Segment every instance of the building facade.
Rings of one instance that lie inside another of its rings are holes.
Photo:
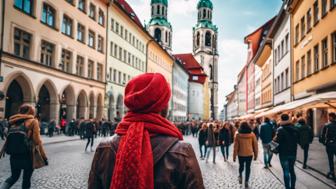
[[[292,74],[293,80],[293,84],[292,91],[294,100],[306,98],[313,95],[325,93],[325,92],[336,91],[336,82],[335,78],[336,68],[336,31],[335,33],[336,23],[335,21],[336,17],[336,2],[323,0],[319,1],[313,0],[293,0],[290,5],[291,22],[292,34],[291,38],[293,46],[292,65],[293,70]],[[308,124],[312,125],[315,133],[316,134],[320,133],[321,127],[327,121],[326,116],[329,110],[328,108],[316,108],[312,109],[307,109],[301,112],[309,118]]]
[[[246,93],[247,95],[247,90],[246,85],[247,87],[246,72],[246,66],[244,66],[241,71],[238,75],[237,87],[237,91],[238,107],[238,115],[241,116],[246,115],[247,111],[247,105],[246,107],[247,102]]]
[[[226,103],[227,109],[227,120],[232,120],[237,117],[238,117],[238,102],[237,93],[237,89],[235,88],[237,88],[235,85],[234,89],[235,90],[228,95],[226,97],[227,105]]]
[[[270,32],[269,36],[272,40],[273,44],[273,53],[274,57],[273,60],[274,72],[273,76],[274,86],[274,106],[287,103],[291,101],[291,49],[290,51],[291,46],[290,39],[291,35],[290,30],[290,16],[288,12],[285,8],[287,6],[287,2],[285,2],[278,15]]]
[[[125,113],[127,111],[123,104],[125,86],[129,80],[138,75],[146,72],[147,52],[147,43],[151,38],[141,24],[141,23],[133,10],[127,2],[122,0],[118,1],[114,1],[109,7],[108,27],[107,71],[107,77],[105,105],[108,110],[108,119],[112,120],[116,118],[120,119]]]
[[[204,70],[205,74],[209,76],[204,86],[204,119],[208,119],[209,117],[213,117],[216,119],[218,116],[218,53],[217,49],[218,29],[216,25],[214,25],[212,21],[213,7],[211,0],[200,0],[197,5],[198,13],[198,21],[196,25],[193,29],[193,53],[197,61],[200,63]]]
[[[173,71],[173,82],[172,80],[173,85],[172,90],[172,100],[173,104],[172,113],[172,121],[187,121],[188,113],[188,81],[189,77],[188,72],[184,69],[182,61],[177,60],[174,62]]]
[[[78,118],[102,118],[106,112],[104,110],[105,86],[105,77],[106,29],[107,1],[99,0],[86,1],[82,0],[70,1],[62,1],[26,0],[24,1],[5,1],[4,14],[4,33],[3,50],[1,64],[1,75],[4,79],[0,86],[7,96],[6,100],[0,102],[1,115],[7,118],[15,113],[21,104],[28,103],[36,106],[38,116],[43,121]]]

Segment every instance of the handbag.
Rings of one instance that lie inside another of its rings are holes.
[[[38,169],[43,167],[47,165],[46,164],[44,158],[43,158],[39,149],[39,145],[34,146],[32,150],[32,159],[33,167],[34,169]]]
[[[270,151],[275,154],[278,154],[279,152],[279,143],[275,142],[276,141],[272,141],[269,143],[270,149]]]

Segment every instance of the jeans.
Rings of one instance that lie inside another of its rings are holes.
[[[220,146],[221,152],[222,154],[225,159],[228,159],[229,155],[229,147],[231,146],[227,145],[222,145]]]
[[[273,154],[271,151],[271,148],[269,144],[262,144],[263,146],[263,151],[264,161],[265,167],[268,167],[271,163],[271,161]]]
[[[91,143],[91,149],[92,149],[94,141],[94,136],[90,137],[87,137],[87,142],[85,150],[86,152],[88,145],[89,147],[90,141]]]
[[[245,182],[247,183],[249,181],[251,169],[252,158],[253,158],[252,156],[244,157],[238,156],[239,164],[239,176],[242,177],[242,173],[244,170],[244,166],[245,168]]]
[[[280,162],[283,170],[284,178],[285,185],[286,189],[294,189],[295,187],[296,180],[296,176],[294,168],[295,163],[296,159],[296,157],[294,156],[281,156],[280,154]]]
[[[211,146],[209,147],[207,147],[207,155],[206,160],[208,160],[210,155],[211,150],[213,150],[213,161],[215,164],[216,150],[216,146],[212,146],[214,147]]]
[[[206,147],[205,143],[200,143],[199,146],[201,157],[201,158],[205,157],[207,150],[207,145]],[[203,150],[203,145],[204,147],[204,152],[203,152],[202,148]]]
[[[334,156],[336,156],[336,151],[335,146],[329,145],[327,143],[326,148],[327,153],[328,157],[329,165],[329,170],[331,171],[328,171],[334,175],[331,176],[335,177],[334,174],[335,176],[334,160]]]
[[[22,185],[22,189],[29,189],[31,186],[31,178],[33,173],[32,162],[29,158],[30,157],[24,158],[16,158],[12,156],[10,158],[11,176],[5,181],[9,186],[9,188],[16,183],[20,176],[23,169],[23,176]]]
[[[308,156],[309,148],[309,144],[307,144],[303,146],[302,147],[304,154],[304,158],[303,165],[306,166],[307,164]]]

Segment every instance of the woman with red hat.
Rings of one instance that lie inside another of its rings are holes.
[[[179,130],[170,122],[166,118],[171,91],[169,85],[163,75],[156,73],[148,73],[135,77],[126,85],[124,103],[129,110],[125,116],[118,125],[114,135],[111,140],[100,144],[97,149],[93,160],[89,178],[88,189],[130,189],[179,188],[188,189],[186,188],[200,189],[204,188],[201,172],[194,152],[191,145],[186,143],[182,142],[183,138]]]

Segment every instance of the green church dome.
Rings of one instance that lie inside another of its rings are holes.
[[[148,24],[148,25],[152,26],[150,25],[155,25],[164,26],[170,28],[171,28],[171,25],[166,19],[162,18],[152,18]]]
[[[151,4],[161,3],[165,5],[166,6],[168,6],[168,0],[151,0]]]
[[[203,8],[208,8],[213,9],[213,5],[211,1],[212,0],[200,0],[197,5],[197,7],[198,9]]]

